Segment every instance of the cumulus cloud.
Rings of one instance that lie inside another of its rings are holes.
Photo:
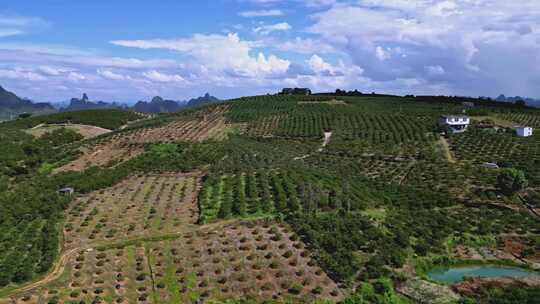
[[[334,70],[334,69],[331,64],[328,63],[324,61],[321,57],[316,54],[314,54],[308,61],[307,59],[307,63],[312,70],[316,73],[326,73],[333,74]]]
[[[347,53],[355,63],[366,69],[366,75],[377,80],[386,81],[401,79],[418,79],[427,72],[432,76],[436,74],[455,87],[461,93],[488,94],[494,83],[503,84],[502,91],[515,92],[524,88],[519,82],[529,82],[540,77],[539,69],[516,70],[511,74],[510,69],[522,66],[524,62],[540,62],[540,28],[536,20],[540,20],[540,7],[536,0],[511,1],[481,0],[420,0],[416,1],[400,0],[365,0],[352,4],[337,5],[314,15],[315,21],[307,30],[313,34],[320,35],[324,40]],[[435,68],[441,63],[452,68],[451,73]],[[539,94],[537,90],[529,86],[528,94]],[[508,74],[514,75],[511,80]],[[515,56],[507,56],[513,52]]]
[[[238,34],[219,35],[215,34],[210,35],[196,34],[192,37],[173,40],[164,40],[160,39],[150,40],[120,40],[110,42],[116,45],[145,49],[167,49],[185,53],[193,57],[197,63],[208,69],[240,75],[247,76],[255,76],[262,77],[272,75],[285,73],[290,65],[288,60],[281,59],[273,55],[265,56],[262,52],[255,56],[251,56],[253,42],[241,40]]]

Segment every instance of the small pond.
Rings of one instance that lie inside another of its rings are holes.
[[[432,280],[442,283],[456,283],[462,281],[467,277],[495,278],[502,277],[519,277],[536,276],[540,275],[539,273],[525,270],[519,268],[493,265],[480,265],[478,266],[470,266],[456,267],[444,269],[435,269],[427,273],[428,277]]]

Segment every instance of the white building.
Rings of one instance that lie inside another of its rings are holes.
[[[517,136],[522,137],[527,137],[532,136],[533,132],[533,128],[524,126],[526,127],[519,126],[521,127],[516,127],[516,132]]]
[[[441,116],[439,120],[439,125],[443,127],[445,127],[449,129],[454,133],[458,133],[466,131],[466,130],[470,124],[470,119],[468,116],[462,115],[444,115],[446,116]]]

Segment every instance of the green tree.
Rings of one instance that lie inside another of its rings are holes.
[[[497,179],[497,183],[500,190],[504,193],[508,195],[512,195],[521,190],[527,187],[528,183],[524,173],[518,169],[512,168],[505,168],[499,175]]]

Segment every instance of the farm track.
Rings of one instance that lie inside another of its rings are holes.
[[[6,298],[10,297],[14,295],[35,289],[47,284],[59,278],[63,273],[68,262],[73,255],[80,250],[84,248],[75,248],[63,253],[62,253],[55,265],[52,271],[51,271],[44,277],[39,280],[17,288],[10,291],[10,295],[6,296]]]
[[[446,158],[449,163],[456,163],[456,161],[453,155],[451,149],[450,151],[450,146],[447,140],[442,136],[441,135],[439,142],[444,154]]]

